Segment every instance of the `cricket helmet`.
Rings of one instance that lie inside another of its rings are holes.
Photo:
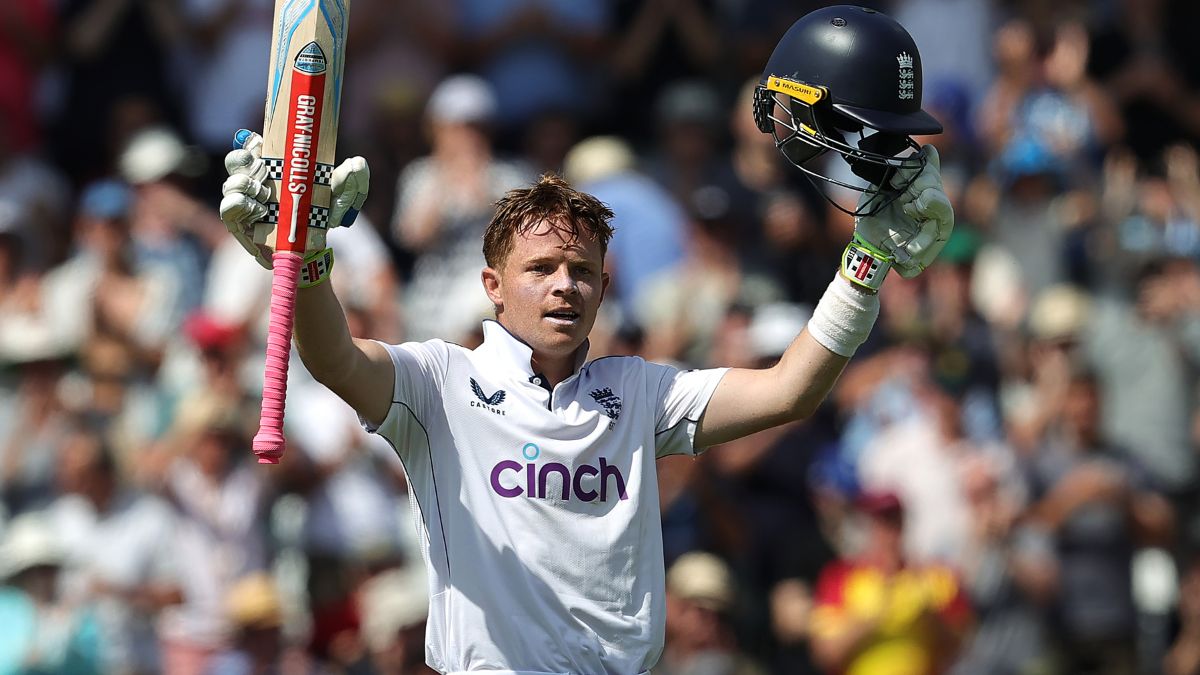
[[[861,192],[879,192],[882,198],[868,200],[853,212],[830,200],[836,207],[855,215],[870,215],[885,207],[898,192],[887,184],[896,168],[917,168],[911,174],[914,179],[925,161],[911,135],[941,133],[942,124],[921,109],[922,81],[921,58],[914,40],[900,24],[886,15],[864,7],[840,5],[815,10],[797,20],[779,41],[768,62],[754,96],[754,118],[759,131],[772,135],[783,156],[810,177]],[[864,188],[825,175],[812,161],[831,150],[845,159],[853,173],[876,187]]]

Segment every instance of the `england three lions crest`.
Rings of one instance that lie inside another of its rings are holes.
[[[898,98],[902,100],[910,100],[914,98],[915,87],[914,64],[914,58],[906,52],[902,52],[897,56],[898,70]]]
[[[606,415],[612,420],[609,426],[610,430],[621,415],[622,405],[621,399],[612,392],[611,388],[606,387],[599,389],[595,389],[590,392],[590,396],[601,406],[604,408]]]

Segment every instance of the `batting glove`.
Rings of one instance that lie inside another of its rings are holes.
[[[269,168],[261,156],[263,140],[259,134],[242,129],[235,137],[235,149],[225,156],[225,166],[229,177],[222,186],[223,197],[220,206],[220,216],[227,228],[244,248],[266,269],[272,269],[272,249],[266,242],[272,228],[261,223],[268,212],[268,203],[277,199],[268,180]],[[332,198],[329,221],[332,226],[349,226],[353,224],[368,195],[370,175],[369,166],[363,157],[353,157],[346,160],[332,172],[330,183]],[[324,250],[324,231],[315,231],[319,236],[309,236],[309,254]]]
[[[888,270],[894,266],[903,278],[916,277],[936,258],[949,238],[954,224],[953,209],[944,191],[940,171],[940,157],[934,145],[924,145],[921,150],[926,160],[923,168],[896,169],[890,181],[892,188],[903,191],[891,203],[873,215],[856,217],[854,240],[848,246],[842,260],[842,274],[856,284],[875,290],[881,285]],[[879,192],[865,192],[859,202],[858,212],[870,211],[870,201],[881,198]]]

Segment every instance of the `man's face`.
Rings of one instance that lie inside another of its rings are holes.
[[[535,357],[565,357],[573,354],[590,333],[609,280],[604,270],[600,243],[581,238],[572,238],[560,229],[542,222],[527,233],[515,235],[513,249],[499,269],[488,268],[483,271],[483,281],[490,300],[496,306],[499,323],[533,348]]]

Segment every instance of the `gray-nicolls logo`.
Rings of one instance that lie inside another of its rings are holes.
[[[914,76],[914,58],[905,52],[901,52],[897,57],[899,77],[898,88],[898,98],[902,100],[910,100],[914,98],[914,89],[915,85]]]
[[[600,405],[605,409],[605,413],[611,420],[609,427],[611,429],[619,418],[622,408],[622,404],[621,399],[612,392],[611,388],[606,387],[592,390],[589,395]]]

